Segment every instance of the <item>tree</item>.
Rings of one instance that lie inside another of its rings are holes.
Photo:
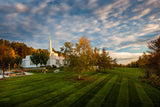
[[[91,62],[92,66],[93,71],[94,70],[93,66],[97,66],[96,67],[98,66],[98,61],[100,57],[99,49],[96,47],[95,47],[93,52],[92,59],[92,64]]]
[[[107,53],[104,47],[98,61],[98,64],[101,70],[102,67],[105,72],[106,67],[107,68],[111,68],[111,66],[112,58],[110,57],[108,51]]]
[[[150,68],[149,55],[148,55],[145,53],[143,53],[143,55],[139,57],[138,62],[140,68],[142,68],[145,74],[146,79],[147,78],[150,78],[151,74]]]
[[[155,76],[160,76],[160,37],[159,35],[158,39],[152,41],[148,43],[148,48],[151,49],[147,52],[149,52],[148,54],[144,53],[142,54],[144,55],[140,56],[137,62],[139,67],[141,67],[146,75],[145,76],[146,78],[150,78],[153,73],[157,75]]]
[[[115,67],[119,64],[117,64],[117,59],[115,57],[112,61],[112,66]]]
[[[150,53],[149,58],[149,66],[154,72],[157,76],[160,76],[160,37],[159,35],[158,39],[154,40],[149,43],[148,44],[148,48],[151,50],[147,51]]]
[[[73,45],[74,47],[74,44],[70,42],[65,42],[64,47],[59,48],[62,50],[60,51],[64,53],[65,61],[64,59],[64,64],[65,66],[69,66],[70,63],[71,65],[71,61],[73,58],[74,50]]]
[[[11,45],[11,46],[15,51],[16,54],[23,58],[27,57],[25,56],[27,55],[31,55],[33,53],[34,49],[35,48],[29,47],[27,47],[27,45],[23,43],[16,42],[12,42]]]
[[[88,39],[86,37],[82,36],[79,40],[78,43],[75,44],[75,48],[73,48],[74,46],[74,44],[70,42],[67,42],[63,45],[65,46],[61,48],[61,51],[64,53],[66,62],[67,62],[67,67],[69,70],[76,71],[78,74],[78,79],[81,79],[81,75],[84,71],[85,72],[89,71],[91,66],[90,64],[92,56],[92,48],[89,43],[90,43]]]
[[[90,64],[92,57],[92,46],[91,48],[90,43],[89,41],[86,37],[82,36],[79,40],[78,44],[77,42],[76,45],[75,51],[76,59],[78,59],[74,61],[76,61],[76,63],[75,67],[74,67],[79,74],[78,78],[81,79],[81,73],[86,72],[90,70]]]
[[[39,53],[40,57],[40,62],[41,66],[43,63],[46,67],[47,62],[49,58],[49,54],[51,54],[46,50],[44,49],[39,51],[41,52]]]
[[[47,62],[49,58],[49,52],[47,50],[43,49],[39,49],[34,52],[33,53],[30,58],[33,63],[37,65],[36,66],[40,63],[40,65],[44,64],[46,67]]]
[[[38,49],[37,51],[33,52],[33,53],[30,58],[33,63],[37,65],[36,66],[40,63],[40,54],[39,56],[40,53]]]
[[[14,61],[15,53],[13,49],[4,45],[5,44],[1,44],[0,47],[0,67],[3,71],[3,81],[5,79],[4,74],[4,73],[8,67],[8,65],[12,63]]]
[[[17,54],[14,60],[14,63],[18,64],[17,65],[22,63],[22,58],[18,55]]]

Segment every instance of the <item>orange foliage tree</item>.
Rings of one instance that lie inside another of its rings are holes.
[[[13,62],[15,57],[15,53],[13,49],[4,45],[5,44],[1,44],[0,47],[0,67],[3,71],[3,79],[5,79],[4,74],[4,73],[8,67],[8,65],[12,63]]]

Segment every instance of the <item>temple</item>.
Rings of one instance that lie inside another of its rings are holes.
[[[49,37],[49,46],[48,50],[50,54],[49,56],[49,60],[47,61],[47,65],[59,67],[64,65],[64,57],[60,56],[59,57],[57,52],[56,54],[52,49],[52,46],[51,37]],[[30,56],[32,55],[29,55],[27,56],[23,59],[22,60],[21,66],[25,68],[41,67],[40,66],[40,64],[37,65],[37,66],[34,64],[33,63],[30,59]]]

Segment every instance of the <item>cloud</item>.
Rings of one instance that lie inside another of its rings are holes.
[[[18,3],[15,5],[18,11],[20,12],[24,12],[28,9],[27,8],[24,4],[20,3]]]
[[[143,55],[141,54],[143,53],[136,53],[122,52],[110,52],[110,56],[113,58],[116,58],[117,59],[117,63],[120,64],[127,64],[131,62],[131,61],[135,61],[138,60],[139,56]]]
[[[146,26],[147,27],[143,29],[143,31],[148,33],[151,32],[155,31],[156,30],[160,29],[160,28],[159,24],[149,24]]]
[[[89,0],[88,5],[88,6],[90,9],[94,8],[98,6],[97,1],[99,0]]]
[[[124,11],[128,8],[130,4],[129,5],[129,0],[117,0],[117,1],[111,4],[108,4],[99,9],[95,11],[94,10],[94,14],[96,14],[99,18],[101,20],[105,22],[107,18],[109,18],[111,16],[118,17],[119,14],[120,16],[123,12]]]
[[[3,13],[7,14],[12,13],[22,13],[27,11],[27,6],[23,5],[25,4],[19,3],[14,4],[16,5],[11,5],[9,4],[0,6],[0,12]]]
[[[32,9],[32,13],[34,13],[34,14],[38,12],[47,7],[47,3],[51,1],[52,0],[44,0],[46,1],[42,3],[38,6],[36,6]]]
[[[112,0],[108,1],[104,0],[101,1],[99,0],[49,0],[41,1],[29,0],[21,2],[19,1],[7,1],[3,0],[5,1],[0,1],[0,36],[6,39],[29,43],[27,42],[30,41],[30,46],[38,48],[48,48],[48,36],[52,36],[53,43],[53,47],[57,49],[64,44],[65,41],[77,42],[79,38],[83,35],[87,37],[91,42],[92,47],[96,47],[100,48],[104,47],[110,51],[120,52],[121,51],[137,53],[141,53],[146,50],[141,47],[146,46],[148,41],[155,39],[160,31],[160,26],[157,24],[160,23],[159,1],[159,0]]]
[[[152,9],[148,8],[144,10],[140,13],[140,14],[131,18],[131,20],[135,20],[139,19],[144,16],[148,14],[151,10]]]

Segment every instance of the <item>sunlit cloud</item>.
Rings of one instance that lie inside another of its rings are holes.
[[[141,54],[143,53],[136,53],[122,52],[115,52],[117,53],[111,52],[110,54],[112,57],[117,59],[117,63],[122,64],[127,64],[131,62],[131,61],[135,61],[138,60],[139,56],[143,55]]]

